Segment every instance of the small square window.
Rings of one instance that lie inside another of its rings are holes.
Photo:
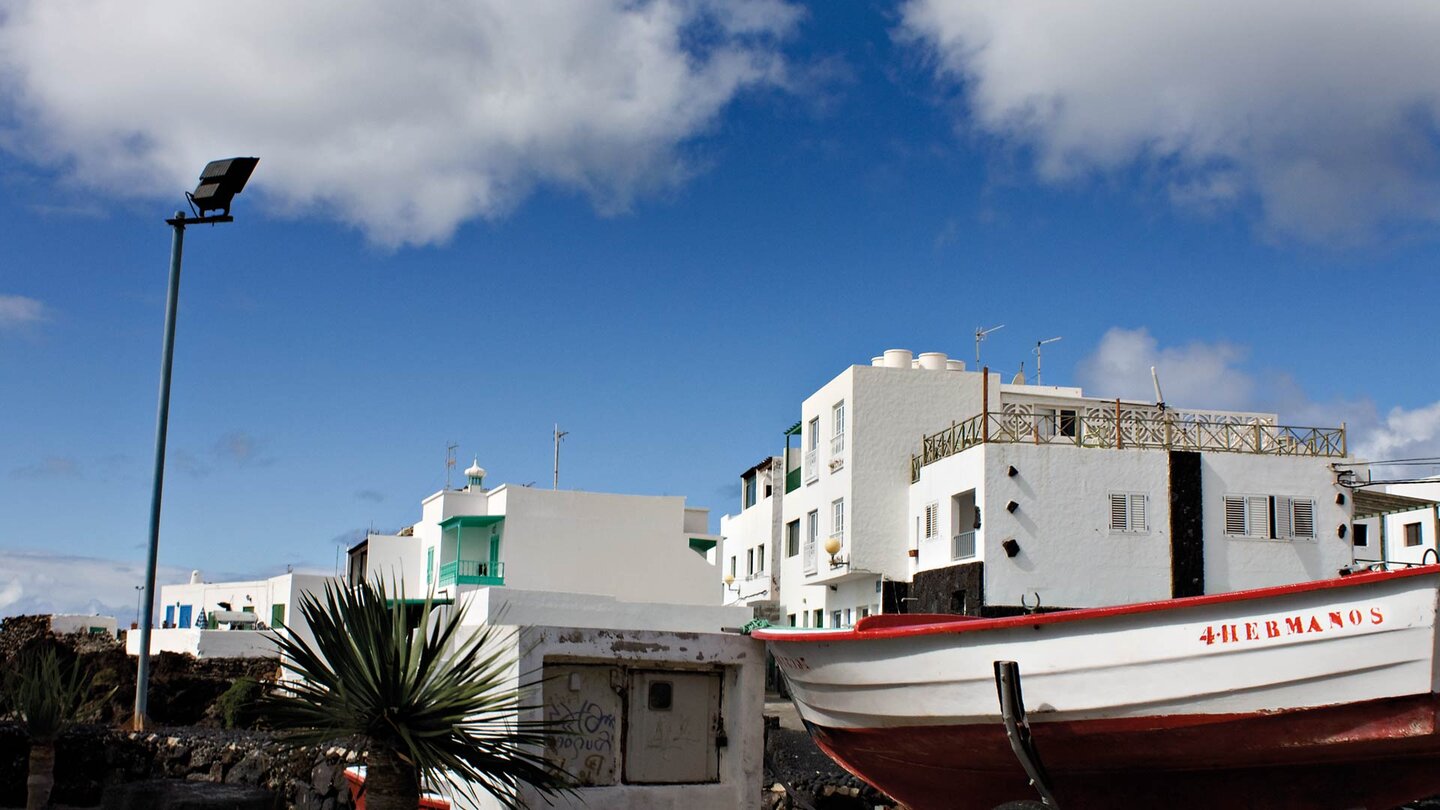
[[[1421,524],[1418,521],[1413,523],[1408,523],[1404,525],[1404,543],[1406,547],[1420,546],[1422,542]]]
[[[655,711],[668,711],[672,709],[673,695],[673,684],[668,681],[654,681],[649,684],[647,700],[648,708]]]

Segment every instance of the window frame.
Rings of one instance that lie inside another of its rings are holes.
[[[1107,497],[1109,509],[1108,523],[1110,535],[1141,535],[1150,533],[1148,509],[1149,493],[1129,491],[1110,491]],[[1116,519],[1118,514],[1116,508],[1118,504],[1122,504],[1123,517],[1118,526]]]
[[[801,534],[800,530],[801,520],[798,518],[786,524],[786,557],[791,558],[799,556],[801,547]],[[793,526],[793,534],[791,530]]]
[[[1413,548],[1423,546],[1424,542],[1423,524],[1417,521],[1402,524],[1402,530],[1404,534],[1404,547],[1409,548]],[[1415,540],[1412,544],[1411,540],[1412,527]]]

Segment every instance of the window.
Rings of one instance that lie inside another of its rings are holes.
[[[1410,523],[1404,524],[1404,545],[1407,547],[1419,546],[1422,542],[1421,525],[1419,522]]]
[[[1368,547],[1368,524],[1357,523],[1352,526],[1353,545],[1357,547]]]
[[[753,473],[743,477],[743,492],[742,509],[747,509],[755,505],[756,501],[756,477]]]
[[[803,628],[810,628],[810,613],[807,611],[802,614]]]
[[[863,606],[858,609],[858,618],[863,619],[871,615],[869,606]]]
[[[1112,533],[1148,533],[1148,527],[1146,506],[1147,496],[1141,493],[1109,493],[1110,508],[1109,527]]]
[[[853,624],[852,617],[852,609],[847,607],[844,611],[844,626],[850,626]]]
[[[788,614],[787,619],[788,626],[792,627],[796,627],[797,618],[796,614]]]
[[[765,550],[763,545],[757,547],[754,551],[756,562],[756,571],[762,573],[765,571]]]
[[[843,400],[832,407],[832,441],[831,454],[832,458],[838,458],[843,454],[845,447],[845,404]]]
[[[923,523],[924,539],[932,539],[939,536],[940,530],[938,523],[938,502],[931,502],[925,506]]]
[[[819,475],[818,460],[819,426],[819,417],[810,419],[807,428],[807,447],[804,457],[804,478],[807,483],[818,480]]]
[[[837,609],[832,611],[831,618],[831,626],[834,628],[839,628],[843,626],[842,621],[842,611]]]
[[[824,613],[822,609],[815,609],[813,612],[814,628],[823,628],[823,621]]]
[[[800,521],[797,519],[786,524],[786,554],[787,558],[799,555],[800,541]]]
[[[731,555],[729,563],[729,576],[734,577],[737,573],[737,556]]]
[[[1224,499],[1225,511],[1225,534],[1230,536],[1275,539],[1311,539],[1315,538],[1314,500],[1284,496],[1244,495],[1226,495]]]
[[[807,531],[803,549],[803,568],[806,574],[816,574],[817,566],[816,550],[819,528],[818,509],[807,514]]]
[[[832,536],[840,538],[843,543],[845,531],[844,498],[832,501]]]
[[[755,551],[752,549],[747,549],[747,575],[752,577],[755,573]]]
[[[434,546],[427,548],[426,581],[429,585],[433,580],[434,556]]]
[[[1074,410],[1059,410],[1058,431],[1059,435],[1067,437],[1074,437],[1077,433],[1077,412]]]

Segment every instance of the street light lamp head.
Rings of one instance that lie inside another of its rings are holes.
[[[209,162],[202,171],[199,184],[193,193],[186,195],[198,211],[198,216],[203,217],[207,211],[222,211],[228,217],[232,198],[242,191],[258,162],[258,157],[236,157]]]

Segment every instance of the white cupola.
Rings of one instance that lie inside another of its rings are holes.
[[[483,483],[483,479],[486,474],[486,470],[479,466],[477,457],[472,463],[472,466],[465,470],[468,488],[480,489]]]

